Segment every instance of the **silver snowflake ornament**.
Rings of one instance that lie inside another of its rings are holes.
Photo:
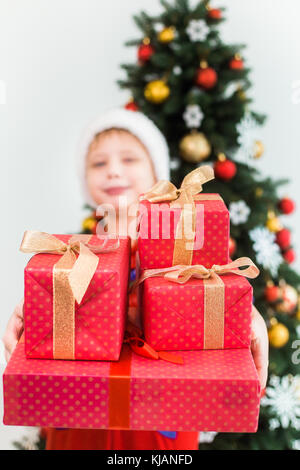
[[[255,142],[260,139],[259,131],[259,127],[257,123],[250,113],[247,113],[237,126],[237,130],[239,135],[237,140],[239,145],[240,146],[235,155],[235,159],[239,161],[247,163],[251,159],[254,157],[255,151]]]
[[[189,106],[188,104],[183,114],[183,118],[187,127],[190,128],[197,128],[200,126],[203,119],[204,115],[199,105],[194,104],[190,104]]]
[[[231,221],[233,225],[237,225],[242,224],[247,222],[250,213],[250,209],[247,205],[243,200],[242,200],[235,202],[231,202],[229,206],[230,218]]]
[[[275,417],[270,420],[270,429],[276,429],[280,424],[282,428],[286,429],[290,426],[300,431],[300,376],[296,376],[294,377],[289,375],[281,378],[277,376],[272,376],[270,380],[269,385],[266,390],[266,395],[262,398],[261,403],[262,406],[268,407]]]
[[[209,32],[209,28],[207,24],[204,20],[195,20],[195,19],[190,21],[186,30],[187,33],[189,37],[192,42],[204,41],[206,39]]]
[[[257,262],[263,266],[266,269],[270,270],[272,276],[277,276],[278,269],[283,260],[280,251],[279,247],[275,241],[275,234],[271,232],[265,227],[260,226],[253,229],[249,232],[249,236],[253,242],[253,248],[256,253]]]
[[[176,65],[177,66],[174,66],[173,70],[173,74],[177,76],[181,75],[182,71],[182,68],[180,66]]]

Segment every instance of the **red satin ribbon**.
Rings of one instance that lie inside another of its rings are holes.
[[[147,358],[156,360],[160,359],[176,364],[183,364],[184,362],[181,356],[167,351],[157,351],[148,344],[142,337],[142,331],[132,323],[128,322],[127,329],[126,328],[124,343],[129,345],[132,351],[139,355]]]
[[[130,349],[127,345],[124,345],[122,349],[119,361],[115,362],[111,362],[109,376],[109,428],[126,429],[130,429],[130,391],[131,369],[131,361],[132,353]]]
[[[127,329],[125,338],[119,361],[115,362],[111,362],[109,374],[109,429],[130,429],[130,396],[131,374],[131,368],[132,354],[135,353],[146,358],[158,360],[161,359],[176,364],[183,364],[183,359],[178,355],[165,351],[161,351],[157,352],[140,337],[141,333],[140,329],[130,324]],[[130,335],[135,333],[135,337]]]

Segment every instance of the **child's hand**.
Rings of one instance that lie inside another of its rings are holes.
[[[7,325],[5,333],[3,338],[3,342],[5,347],[5,357],[7,362],[9,361],[10,357],[18,342],[23,332],[24,327],[23,322],[23,310],[24,300],[22,300],[16,307]]]
[[[266,386],[267,379],[268,373],[268,366],[269,346],[268,335],[266,326],[265,322],[263,318],[259,313],[257,309],[253,305],[252,314],[252,322],[251,329],[252,327],[251,338],[251,350],[255,364],[258,374],[262,391]]]

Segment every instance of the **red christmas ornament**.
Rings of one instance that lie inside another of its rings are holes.
[[[152,48],[151,44],[141,44],[138,49],[137,56],[138,54],[138,60],[143,63],[149,61],[149,60],[153,54],[155,52],[153,46]]]
[[[222,11],[220,9],[214,8],[215,9],[210,9],[208,12],[208,17],[211,19],[218,20],[222,18]]]
[[[229,64],[229,68],[232,70],[242,70],[244,68],[244,64],[243,60],[238,56],[236,56],[230,60]]]
[[[205,67],[207,68],[200,68],[197,70],[196,79],[196,84],[201,87],[205,89],[211,89],[216,85],[218,78],[216,71],[214,69],[210,67]]]
[[[291,264],[295,261],[296,257],[295,251],[291,248],[290,248],[283,253],[283,257],[285,261],[289,264]]]
[[[125,109],[132,111],[138,111],[138,107],[136,103],[134,101],[130,101],[125,105]]]
[[[284,228],[276,233],[276,241],[279,246],[282,250],[285,250],[290,247],[291,243],[291,234],[289,230]]]
[[[236,250],[236,244],[235,240],[231,237],[229,239],[229,254],[230,258],[233,256]]]
[[[237,169],[235,163],[229,160],[225,159],[226,160],[218,160],[214,165],[214,170],[216,177],[225,181],[229,181],[236,175]]]
[[[267,285],[264,291],[264,295],[267,302],[271,303],[275,302],[280,299],[280,288],[277,286],[271,285]]]
[[[286,197],[286,198],[281,199],[278,204],[278,207],[280,211],[284,214],[291,214],[295,209],[295,204],[293,200],[289,198]]]

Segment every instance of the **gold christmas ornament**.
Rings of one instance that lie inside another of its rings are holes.
[[[298,307],[296,315],[297,320],[299,320],[300,322],[300,303],[298,303]]]
[[[208,64],[206,60],[204,60],[204,59],[200,61],[200,67],[201,69],[205,69],[208,68]]]
[[[238,92],[238,96],[241,101],[245,101],[247,98],[247,96],[244,90],[242,89],[241,88]]]
[[[82,223],[82,229],[85,231],[92,231],[97,223],[97,221],[92,217],[88,217],[84,219]]]
[[[259,187],[257,187],[255,191],[255,194],[257,198],[258,198],[262,197],[263,193],[263,189]]]
[[[273,320],[272,325],[269,329],[268,334],[271,347],[278,348],[278,349],[284,346],[285,346],[289,339],[289,331],[287,327],[281,323],[276,322],[278,321],[274,321]]]
[[[275,213],[271,211],[269,212],[268,213],[268,218],[266,223],[266,227],[272,232],[276,233],[282,229],[282,225],[279,219],[275,214]]]
[[[175,36],[175,31],[176,33],[175,27],[172,26],[164,28],[161,32],[159,32],[157,36],[158,40],[162,43],[168,43],[174,40]]]
[[[162,80],[155,80],[150,82],[146,85],[146,86],[144,90],[144,95],[147,100],[148,101],[155,104],[159,104],[163,102],[169,97],[170,93],[170,89],[166,83]]]
[[[276,306],[276,311],[280,313],[283,313],[290,314],[294,313],[298,303],[298,295],[297,290],[293,287],[287,284],[286,284],[281,287],[280,291],[280,295],[281,301]]]
[[[184,160],[194,163],[200,162],[208,158],[211,152],[211,146],[209,142],[203,133],[194,132],[190,134],[185,136],[181,140],[179,144],[180,153]]]
[[[262,142],[258,140],[254,142],[254,150],[253,157],[257,159],[258,159],[263,155],[264,151],[264,146]]]

